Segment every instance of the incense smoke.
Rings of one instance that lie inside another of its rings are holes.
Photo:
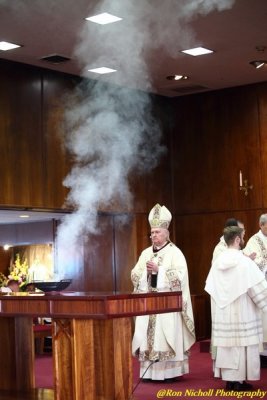
[[[166,43],[171,43],[167,50],[173,55],[177,53],[177,49],[193,42],[195,34],[185,25],[195,17],[216,10],[220,11],[231,7],[235,0],[184,0],[180,1],[166,0],[162,1],[148,0],[135,1],[129,0],[105,0],[97,3],[96,7],[90,10],[89,16],[104,12],[108,12],[122,18],[122,21],[108,25],[99,26],[91,22],[85,22],[83,29],[79,34],[75,54],[84,69],[83,75],[88,76],[87,69],[102,66],[117,69],[116,73],[104,76],[97,81],[88,81],[78,88],[66,110],[67,130],[64,135],[65,144],[74,161],[74,167],[63,182],[70,190],[66,203],[74,206],[76,212],[66,217],[59,230],[59,239],[65,243],[73,243],[85,233],[97,233],[97,210],[108,208],[118,201],[127,210],[131,209],[132,196],[128,179],[133,171],[144,175],[156,166],[165,150],[161,143],[161,129],[153,114],[151,98],[148,92],[153,90],[153,82],[146,61],[146,53],[157,47],[162,47]],[[135,90],[140,87],[146,90]]]

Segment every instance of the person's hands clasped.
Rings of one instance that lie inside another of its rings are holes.
[[[249,253],[249,258],[254,261],[257,255],[257,254],[258,253],[254,252],[250,254]]]
[[[147,261],[146,265],[147,269],[147,274],[157,274],[158,272],[158,265],[152,261]]]

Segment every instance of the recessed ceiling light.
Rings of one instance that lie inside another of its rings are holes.
[[[99,74],[106,74],[114,72],[116,72],[116,70],[110,68],[104,67],[98,67],[100,68],[91,69],[87,71]]]
[[[2,41],[0,43],[0,50],[5,51],[13,49],[20,47],[22,46],[18,45],[8,42]]]
[[[29,215],[23,214],[25,215],[21,215],[18,217],[23,218],[29,218]]]
[[[195,47],[197,48],[186,49],[188,50],[183,50],[180,52],[190,55],[195,56],[199,56],[201,55],[213,53],[213,50],[207,49],[208,48],[199,47]]]
[[[182,75],[174,75],[170,76],[167,76],[166,79],[171,80],[179,81],[180,80],[184,80],[188,79],[188,76]]]
[[[116,22],[122,20],[122,18],[118,17],[108,13],[104,13],[93,16],[85,18],[85,19],[95,23],[101,24],[102,25],[111,23]]]

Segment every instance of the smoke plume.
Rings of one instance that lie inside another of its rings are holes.
[[[123,20],[109,25],[97,25],[91,22],[85,21],[83,28],[79,33],[74,54],[83,68],[83,76],[87,78],[68,101],[66,108],[66,116],[67,128],[64,134],[64,142],[74,161],[74,166],[64,181],[64,185],[70,189],[66,204],[73,206],[75,211],[64,220],[59,230],[59,240],[65,243],[74,243],[83,233],[97,233],[97,217],[99,209],[108,209],[118,202],[129,211],[133,199],[129,185],[129,176],[133,171],[145,174],[156,166],[165,150],[161,143],[161,128],[154,116],[149,92],[153,90],[153,78],[151,78],[146,58],[148,53],[169,43],[167,51],[174,56],[178,49],[194,43],[194,33],[186,24],[197,16],[207,14],[214,10],[221,11],[232,6],[235,0],[136,0],[106,0],[97,2],[95,8],[90,8],[88,16],[108,12],[121,18]],[[87,70],[101,66],[112,68],[118,71],[104,76],[97,80]]]

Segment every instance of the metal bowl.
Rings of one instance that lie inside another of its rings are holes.
[[[44,292],[58,291],[62,291],[68,287],[71,284],[72,280],[70,279],[63,279],[57,282],[49,282],[39,281],[35,281],[31,282],[35,285],[35,287]]]

